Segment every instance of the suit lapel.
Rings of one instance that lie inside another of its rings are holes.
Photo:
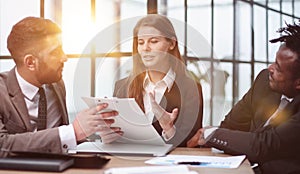
[[[258,106],[256,106],[257,110],[255,116],[256,114],[256,121],[255,125],[258,125],[253,129],[255,130],[256,128],[260,128],[264,127],[265,122],[269,119],[276,110],[279,105],[281,95],[277,93],[273,92],[272,92],[268,94],[268,95],[261,99],[262,101],[258,103]]]
[[[288,119],[290,119],[288,118],[294,114],[292,113],[295,113],[298,108],[300,101],[300,97],[299,95],[295,97],[293,101],[286,106],[282,111],[278,113],[277,118],[276,116],[272,122],[272,125],[276,126],[284,122]]]
[[[22,123],[24,124],[27,131],[32,131],[33,128],[32,128],[29,117],[28,110],[25,103],[24,98],[24,96],[19,86],[16,76],[15,72],[15,68],[14,68],[8,73],[7,86],[8,92],[11,97],[11,100],[13,104],[19,115],[18,115]]]
[[[63,124],[67,124],[69,123],[68,119],[67,108],[66,110],[65,100],[64,96],[65,96],[63,93],[63,89],[61,89],[61,88],[57,83],[53,83],[55,84],[52,84],[52,87],[59,102],[59,107],[61,110],[63,115],[62,122],[63,120]]]

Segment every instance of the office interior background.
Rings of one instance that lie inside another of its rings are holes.
[[[6,39],[13,25],[26,16],[35,16],[51,19],[62,27],[63,48],[69,59],[65,64],[63,75],[67,91],[67,105],[71,121],[75,116],[77,112],[87,107],[81,99],[82,96],[111,97],[113,92],[114,82],[119,79],[127,76],[131,68],[131,57],[132,31],[136,21],[147,14],[156,13],[168,16],[174,25],[179,41],[180,51],[186,62],[189,72],[202,84],[204,99],[204,116],[203,125],[218,125],[230,109],[248,90],[258,73],[274,61],[279,44],[271,44],[267,41],[280,35],[276,32],[278,28],[285,26],[285,22],[290,23],[299,21],[300,15],[300,0],[25,0],[0,0],[0,72],[9,70],[15,65],[6,47]],[[99,35],[104,38],[95,44],[92,39]],[[108,49],[100,49],[104,46]],[[206,50],[201,50],[204,46]]]

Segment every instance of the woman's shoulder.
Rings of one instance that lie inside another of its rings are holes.
[[[127,76],[127,77],[120,79],[115,82],[115,90],[118,90],[128,88],[130,84],[130,78],[131,80],[130,76]]]
[[[122,86],[126,84],[128,85],[130,81],[131,77],[130,79],[130,76],[128,76],[123,78],[122,78],[116,81],[115,84],[116,85],[122,85]]]
[[[201,86],[199,82],[194,79],[192,75],[187,72],[188,73],[183,73],[175,75],[178,77],[176,77],[177,81],[183,84],[186,84],[188,86],[190,84],[196,84]]]
[[[197,91],[202,91],[202,87],[200,83],[193,78],[187,74],[179,74],[177,75],[176,76],[175,83],[177,87],[181,92],[186,93],[195,93]]]
[[[124,78],[122,78],[120,79],[115,82],[116,83],[122,83],[126,82],[129,77],[128,76]]]

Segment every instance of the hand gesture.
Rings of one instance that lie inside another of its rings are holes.
[[[74,130],[77,142],[85,139],[94,133],[102,131],[105,129],[106,131],[106,127],[110,127],[111,124],[114,123],[114,119],[112,117],[119,115],[117,111],[106,112],[102,113],[99,114],[100,111],[104,109],[109,105],[107,104],[101,104],[97,106],[89,109],[87,109],[78,113],[73,123]],[[116,129],[111,129],[114,130]]]
[[[103,125],[100,131],[98,131],[99,134],[101,138],[101,141],[104,143],[109,143],[113,142],[121,137],[124,133],[125,132],[121,131],[121,128],[117,127],[109,127],[112,125],[106,124],[108,125]]]
[[[206,144],[207,140],[206,138],[207,138],[214,133],[214,132],[218,127],[211,126],[207,126],[207,127],[202,128],[198,130],[196,134],[187,142],[187,147],[194,147],[198,145],[202,145]]]
[[[199,145],[203,145],[205,144],[204,135],[204,128],[200,128],[202,129],[199,129],[196,133],[187,143],[187,147],[195,147]]]
[[[156,118],[159,122],[160,125],[164,131],[168,131],[170,129],[174,126],[174,120],[177,118],[178,114],[178,108],[173,109],[172,112],[173,113],[170,113],[166,111],[156,102],[154,98],[154,94],[153,93],[149,93],[152,110]]]

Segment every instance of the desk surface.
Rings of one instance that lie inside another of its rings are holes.
[[[144,161],[153,158],[151,157],[138,157],[112,156],[108,156],[109,157],[106,157],[112,159],[105,165],[103,169],[68,169],[63,172],[63,174],[102,174],[104,170],[114,167],[121,167],[142,166],[146,166],[149,164],[145,164]],[[236,169],[229,169],[207,168],[190,168],[190,170],[196,171],[200,174],[240,174],[240,173],[247,174],[254,174],[253,170],[251,169],[250,164],[248,160],[246,160]],[[216,156],[229,156],[225,154],[216,153],[212,153],[210,148],[177,148],[170,153],[171,154],[182,155],[195,155]],[[0,174],[13,174],[17,172],[19,173],[26,174],[40,173],[42,172],[24,171],[16,171],[4,170],[0,170]],[[50,173],[52,172],[48,172],[46,173]]]

